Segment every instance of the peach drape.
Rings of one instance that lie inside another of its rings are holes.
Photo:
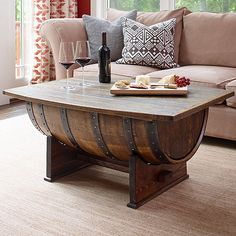
[[[40,26],[45,20],[53,18],[74,18],[78,17],[78,0],[33,0],[34,4],[33,23],[33,32],[34,44],[33,51],[34,55],[33,72],[31,83],[38,83],[46,81],[55,80],[55,75],[54,64],[51,52],[46,42],[41,37],[39,33]]]

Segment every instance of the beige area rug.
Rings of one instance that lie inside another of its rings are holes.
[[[215,143],[208,140],[203,143],[193,159],[188,164],[189,179],[183,182],[136,210],[125,207],[129,200],[128,189],[128,178],[127,174],[97,166],[93,166],[66,177],[55,183],[44,182],[45,167],[46,138],[34,128],[26,115],[22,115],[17,117],[0,120],[0,182],[0,235],[41,235],[74,235],[78,236],[91,235],[119,235],[124,236],[128,235],[143,236],[184,236],[207,235],[211,236],[236,235],[236,152],[235,143],[225,144]]]

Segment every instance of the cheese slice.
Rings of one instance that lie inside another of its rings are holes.
[[[171,75],[170,75],[163,77],[159,82],[158,80],[158,84],[174,84],[175,82],[175,75],[173,74]]]
[[[136,77],[135,84],[139,85],[143,85],[141,84],[145,85],[149,85],[150,83],[150,76],[146,75],[139,75],[137,76]]]

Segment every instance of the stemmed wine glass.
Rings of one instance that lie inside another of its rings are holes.
[[[64,89],[70,90],[74,90],[75,88],[74,86],[70,85],[68,80],[69,76],[69,68],[75,63],[74,56],[74,46],[73,42],[60,42],[59,57],[59,63],[65,67],[66,71],[66,86],[63,86]]]
[[[82,68],[82,83],[79,84],[82,86],[89,86],[90,84],[85,83],[84,78],[84,66],[88,64],[89,63],[91,59],[91,55],[89,41],[76,41],[75,57],[75,62],[79,64]]]

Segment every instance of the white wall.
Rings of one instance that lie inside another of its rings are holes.
[[[14,87],[15,81],[15,25],[15,20],[14,9],[15,7],[14,0],[0,0],[0,31],[1,29],[0,38],[0,105],[7,104],[10,98],[2,94],[2,91],[7,88]]]

